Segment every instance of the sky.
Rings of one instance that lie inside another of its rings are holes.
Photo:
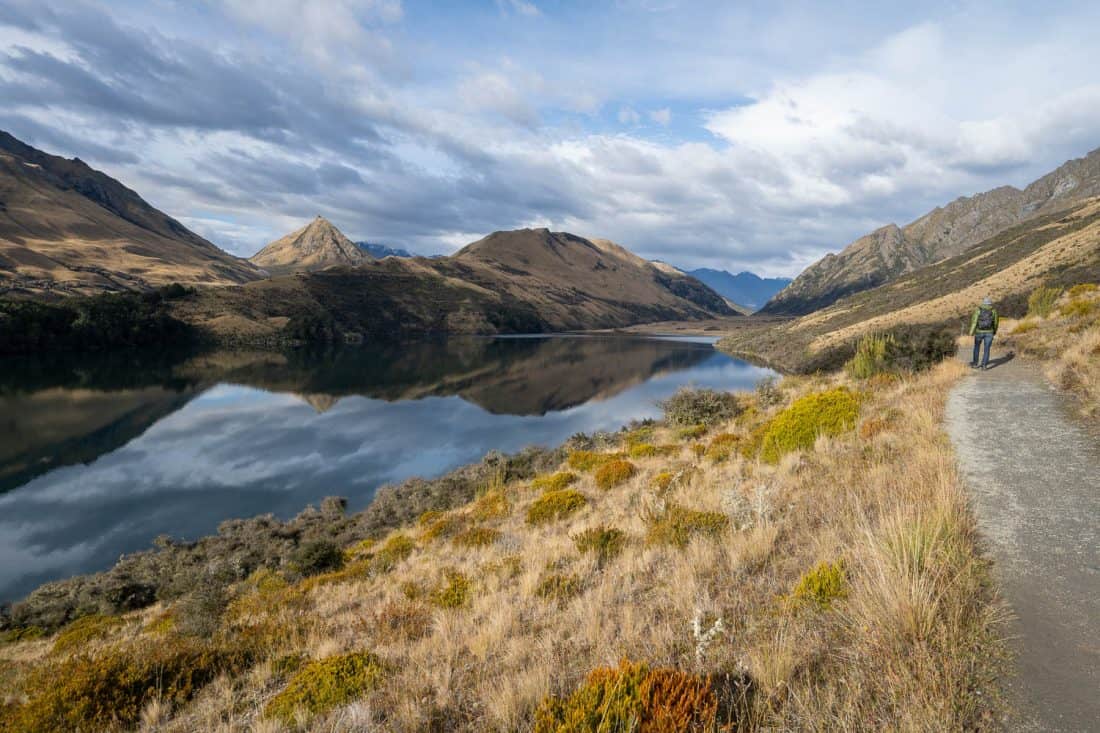
[[[3,0],[0,4],[0,128],[50,153],[80,158],[139,192],[146,200],[230,252],[246,257],[320,213],[352,238],[398,246],[423,254],[448,253],[495,230],[540,226],[617,241],[640,255],[680,265],[793,276],[817,258],[888,222],[907,223],[935,206],[1000,185],[1021,185],[1100,146],[1100,3],[811,3],[650,0],[490,0],[446,3],[415,0],[112,0]]]

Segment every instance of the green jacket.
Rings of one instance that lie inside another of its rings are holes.
[[[970,324],[969,333],[972,336],[976,334],[989,333],[996,334],[999,327],[999,316],[995,308],[991,307],[988,309],[992,311],[993,317],[993,324],[991,329],[978,329],[978,322],[979,314],[982,308],[980,305],[973,312]]]

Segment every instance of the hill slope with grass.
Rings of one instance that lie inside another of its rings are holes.
[[[134,728],[256,730],[624,730],[640,722],[664,730],[848,730],[864,728],[959,730],[990,727],[994,719],[992,681],[1001,646],[987,566],[978,553],[973,522],[941,424],[946,392],[963,368],[948,362],[923,374],[855,381],[842,374],[765,383],[751,394],[684,392],[668,403],[664,420],[595,436],[577,435],[561,450],[495,458],[435,482],[408,482],[360,514],[347,515],[337,499],[285,523],[269,517],[223,524],[218,536],[191,543],[161,542],[158,550],[128,557],[108,574],[50,584],[12,608],[4,633],[0,730]]]
[[[1027,311],[1026,298],[1043,284],[1065,286],[1100,279],[1100,197],[1093,197],[1060,212],[1033,217],[990,238],[960,254],[909,273],[887,284],[843,298],[827,308],[784,323],[744,329],[720,342],[720,347],[733,353],[752,354],[788,370],[801,371],[839,364],[850,356],[859,338],[866,333],[897,331],[916,333],[922,339],[933,330],[947,328],[957,334],[980,299],[991,296],[1004,316],[1021,316]]]
[[[116,180],[76,159],[70,160],[44,153],[0,130],[0,293],[60,296],[118,290],[144,289],[173,282],[189,284],[231,284],[258,279],[261,275],[249,262],[233,257],[145,202],[139,195]]]
[[[1100,152],[1100,148],[1079,159],[1071,160],[1021,190],[1008,186],[956,200],[925,215],[903,227],[889,224],[855,241],[837,254],[831,254],[809,267],[761,309],[765,313],[775,315],[801,315],[824,308],[843,297],[887,283],[930,264],[954,257],[1006,230],[1034,218],[1048,215],[1078,205],[1082,200],[1100,195]]]

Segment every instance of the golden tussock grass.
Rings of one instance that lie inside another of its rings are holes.
[[[389,730],[508,731],[543,725],[548,730],[600,706],[600,684],[634,674],[640,697],[624,698],[615,710],[658,710],[669,719],[735,724],[737,730],[955,730],[989,726],[999,643],[997,606],[942,422],[945,395],[964,369],[949,362],[921,375],[863,387],[857,415],[812,441],[801,435],[768,463],[745,448],[761,425],[773,427],[783,405],[757,405],[744,416],[713,427],[718,444],[732,448],[720,461],[696,456],[679,427],[654,426],[644,443],[672,448],[630,458],[632,467],[598,489],[594,470],[622,457],[610,454],[573,454],[567,465],[579,473],[534,488],[528,483],[500,484],[467,507],[436,515],[352,553],[365,569],[319,582],[281,583],[270,570],[240,584],[217,637],[257,639],[251,669],[231,669],[187,700],[150,698],[134,711],[148,730]],[[0,646],[10,702],[33,701],[42,691],[25,687],[38,669],[83,651],[114,648],[116,632],[96,633],[74,649],[51,654],[52,639]],[[843,375],[785,380],[781,388],[791,402],[851,385]],[[661,696],[668,690],[690,690],[701,706],[696,717]],[[138,613],[124,634],[143,638],[145,625],[166,608]],[[281,660],[297,654],[310,674],[299,679]],[[421,536],[445,519],[449,525],[432,540]]]

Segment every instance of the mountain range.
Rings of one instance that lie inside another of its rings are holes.
[[[374,258],[379,259],[390,256],[408,258],[416,256],[404,248],[395,248],[387,245],[376,243],[372,243],[365,241],[360,241],[355,243],[359,248]]]
[[[791,278],[763,278],[751,272],[744,271],[734,275],[727,271],[707,268],[685,271],[729,300],[751,311],[757,311],[776,294],[792,282]]]
[[[231,256],[144,201],[137,193],[77,158],[71,160],[41,152],[0,130],[0,293],[59,296],[117,290],[143,289],[172,282],[194,285],[220,285],[247,282],[263,276],[250,262]]]
[[[1039,216],[1067,209],[1092,196],[1100,195],[1100,148],[1082,158],[1071,160],[1022,189],[1004,186],[969,197],[962,197],[942,207],[937,208],[903,227],[890,223],[856,240],[837,254],[830,254],[809,267],[761,309],[763,313],[779,315],[800,315],[821,309],[846,296],[878,286],[926,266],[960,254],[1005,230]]]

